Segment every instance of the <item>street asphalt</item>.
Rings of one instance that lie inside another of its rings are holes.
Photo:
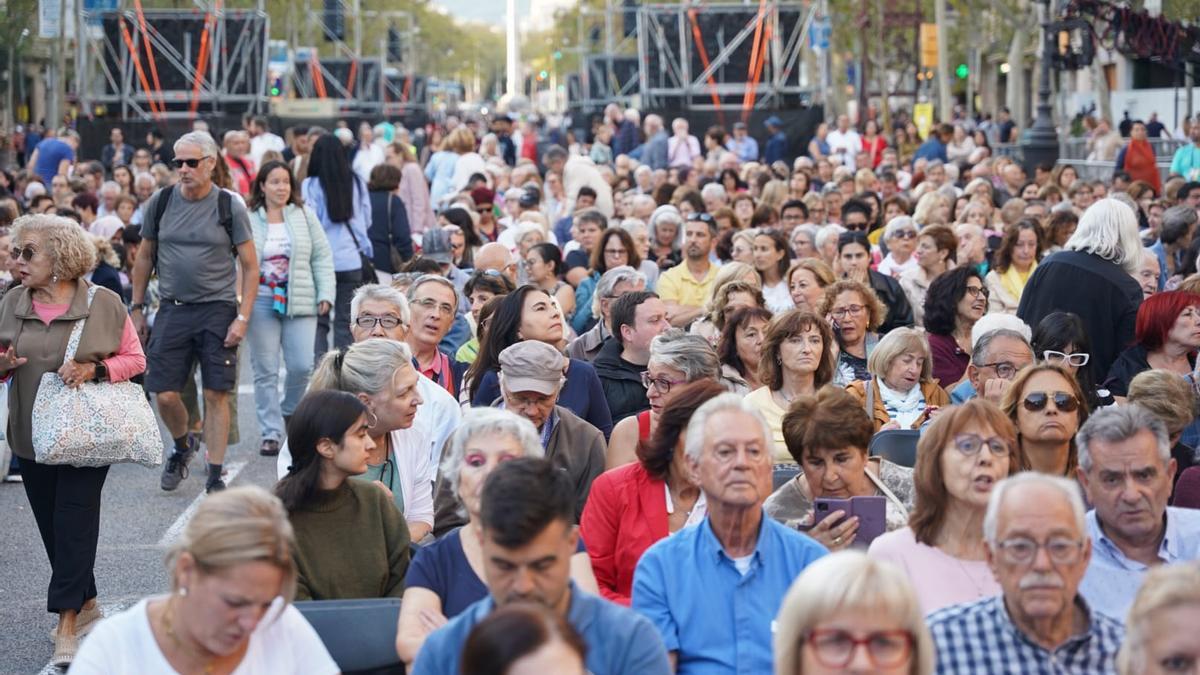
[[[190,475],[175,492],[163,492],[159,486],[160,470],[134,465],[122,465],[111,468],[103,493],[100,537],[95,570],[100,602],[108,614],[129,606],[144,597],[165,592],[169,584],[163,561],[170,540],[177,535],[203,497],[204,471],[200,455],[192,459]],[[50,569],[22,484],[11,483],[0,484],[0,674],[22,675],[58,672],[47,666],[54,648],[48,633],[56,624],[57,616],[47,613],[45,608]],[[275,481],[275,459],[258,456],[259,434],[255,418],[250,364],[247,357],[241,368],[238,413],[241,442],[228,451],[225,463],[230,486],[255,484],[269,488]],[[160,428],[164,440],[168,435]]]

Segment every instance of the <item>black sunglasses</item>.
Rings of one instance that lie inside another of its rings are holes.
[[[1029,412],[1039,412],[1046,408],[1048,401],[1052,399],[1056,409],[1062,412],[1069,413],[1076,411],[1079,407],[1079,400],[1073,395],[1066,392],[1055,392],[1051,394],[1047,392],[1031,392],[1023,400],[1023,405]]]
[[[37,251],[31,246],[26,246],[22,248],[15,247],[10,250],[10,258],[13,260],[20,258],[27,262],[31,261]]]
[[[197,168],[202,161],[207,158],[207,156],[199,158],[174,158],[171,163],[174,168],[179,169],[186,165],[190,168]]]

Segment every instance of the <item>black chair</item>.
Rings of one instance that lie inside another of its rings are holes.
[[[778,489],[799,474],[799,468],[792,468],[780,467],[773,470],[773,491]]]
[[[879,456],[893,463],[910,468],[914,467],[917,453],[917,447],[920,436],[920,430],[901,430],[886,430],[878,432],[873,436],[868,449],[871,456]]]
[[[316,631],[342,673],[370,673],[380,675],[404,675],[405,670],[394,647],[401,601],[397,598],[308,601],[295,602],[295,606]]]

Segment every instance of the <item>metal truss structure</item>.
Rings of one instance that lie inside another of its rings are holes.
[[[641,106],[648,108],[679,108],[703,110],[740,109],[769,109],[810,103],[818,90],[802,80],[802,55],[808,47],[808,33],[816,13],[817,2],[808,7],[798,2],[768,1],[759,6],[743,4],[647,5],[640,7],[637,14],[637,36]]]
[[[75,56],[79,102],[88,115],[107,107],[107,112],[119,111],[121,118],[159,121],[217,114],[257,113],[266,110],[266,72],[269,17],[262,9],[223,9],[220,4],[184,10],[143,10],[138,2],[133,10],[89,14],[81,9],[78,19],[82,29]]]

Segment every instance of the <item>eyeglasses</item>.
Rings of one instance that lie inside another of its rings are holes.
[[[1084,542],[1063,537],[1055,537],[1042,544],[1026,537],[1014,537],[994,544],[1010,564],[1026,565],[1032,563],[1039,549],[1045,549],[1050,560],[1054,563],[1064,565],[1071,565],[1079,561]]]
[[[804,634],[802,639],[810,645],[814,657],[825,668],[845,668],[853,659],[855,653],[860,646],[865,647],[868,655],[875,668],[894,668],[902,665],[911,657],[914,641],[911,632],[900,630],[872,632],[861,638],[856,637],[846,631],[834,629],[813,629]]]
[[[990,293],[986,287],[966,286],[966,293],[973,299],[981,296],[987,299],[990,295]]]
[[[648,390],[652,385],[662,394],[668,394],[673,386],[686,384],[686,380],[671,380],[664,377],[652,378],[647,370],[640,373],[642,384]]]
[[[607,256],[613,256],[613,257],[625,255],[627,250],[623,249],[604,249],[603,253]]]
[[[954,439],[955,448],[961,453],[968,456],[973,456],[978,454],[985,444],[993,456],[998,457],[1008,456],[1010,449],[1008,442],[1001,438],[997,437],[984,438],[976,434],[959,434]]]
[[[1067,353],[1051,350],[1045,350],[1043,353],[1044,360],[1051,363],[1064,364],[1077,368],[1087,365],[1090,359],[1090,354],[1086,353]]]
[[[1015,365],[1009,362],[993,362],[995,363],[976,364],[976,367],[981,369],[986,368],[990,368],[994,369],[998,377],[1005,380],[1011,380],[1015,375],[1018,369]]]
[[[904,239],[915,239],[918,235],[917,231],[909,230],[902,230],[893,234],[893,238]]]
[[[184,166],[191,168],[197,168],[202,161],[208,158],[208,156],[204,156],[199,158],[174,158],[171,163],[174,168],[178,169]]]
[[[837,319],[841,319],[849,315],[858,315],[865,310],[865,306],[861,305],[850,305],[845,307],[833,309],[830,313],[833,318]]]
[[[15,261],[19,258],[24,260],[26,262],[30,262],[38,250],[31,246],[26,246],[21,248],[13,247],[10,252],[10,258]]]
[[[414,300],[413,303],[421,307],[427,311],[438,310],[439,314],[450,316],[455,312],[455,307],[447,303],[440,303],[436,300],[432,298],[425,298],[418,300]]]
[[[1066,392],[1032,392],[1027,394],[1023,401],[1024,408],[1031,412],[1039,412],[1046,408],[1048,401],[1052,400],[1056,409],[1062,412],[1069,413],[1076,411],[1079,406],[1079,400],[1073,395]]]
[[[402,325],[401,319],[393,316],[379,316],[361,315],[354,320],[357,327],[369,330],[378,325],[385,329],[390,330]]]

